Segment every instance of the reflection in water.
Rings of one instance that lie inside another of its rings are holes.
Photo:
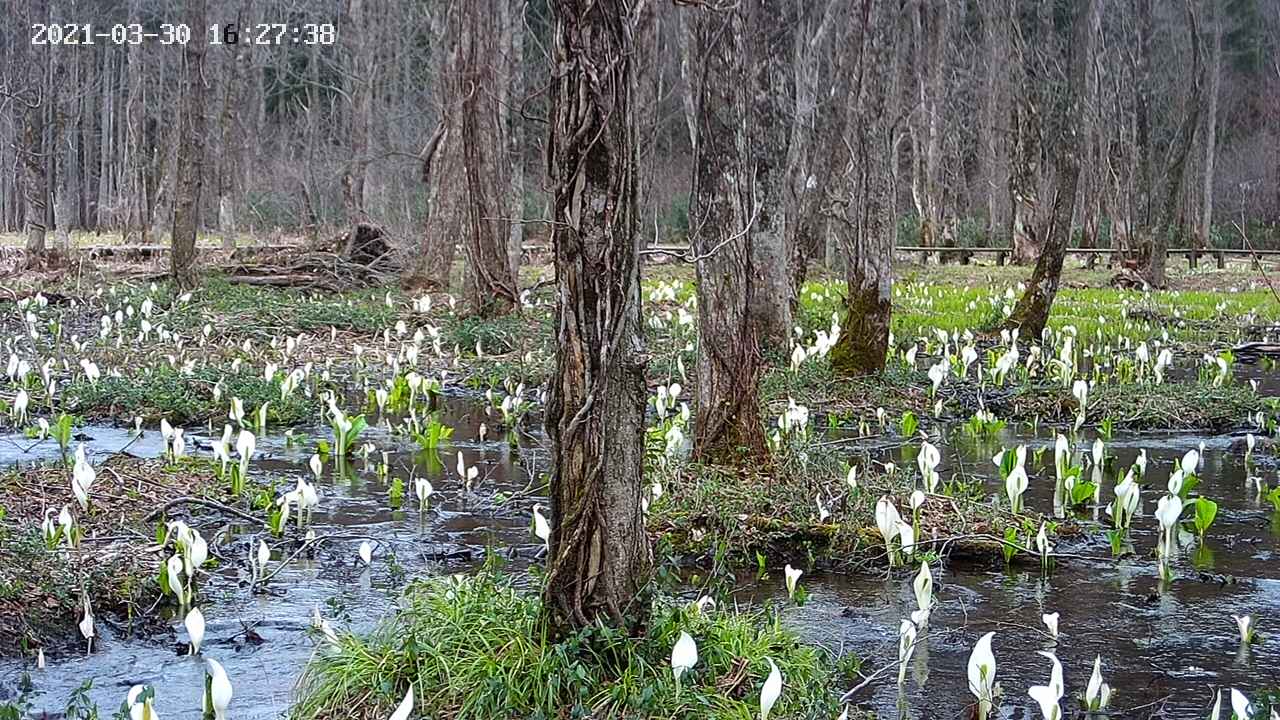
[[[1005,717],[1033,717],[1038,713],[1025,690],[1045,681],[1046,660],[1034,651],[1052,648],[1064,664],[1067,690],[1062,707],[1071,709],[1083,692],[1095,657],[1101,655],[1103,675],[1115,691],[1112,708],[1131,708],[1172,696],[1165,708],[1167,717],[1203,718],[1213,686],[1237,686],[1255,691],[1278,684],[1280,641],[1241,648],[1232,614],[1252,613],[1265,633],[1280,617],[1280,519],[1246,482],[1242,438],[1146,435],[1107,442],[1106,452],[1117,457],[1101,497],[1108,502],[1117,471],[1128,467],[1144,447],[1150,460],[1142,504],[1130,538],[1134,554],[1114,562],[1095,510],[1083,513],[1088,532],[1063,550],[1099,560],[1062,560],[1045,579],[1036,571],[974,566],[935,568],[935,602],[927,631],[919,636],[902,689],[895,683],[899,624],[915,606],[911,566],[887,577],[804,575],[808,603],[785,610],[785,618],[809,640],[863,657],[865,673],[892,664],[891,669],[859,692],[854,703],[875,709],[881,717],[952,718],[966,713],[972,701],[965,674],[969,654],[979,635],[992,630]],[[438,460],[402,439],[372,430],[366,438],[388,452],[389,477],[378,475],[381,455],[326,467],[312,524],[317,534],[377,539],[379,548],[367,569],[355,557],[359,539],[336,541],[292,560],[259,595],[248,595],[240,570],[225,567],[204,587],[205,653],[223,663],[235,687],[234,718],[276,718],[288,708],[293,681],[316,647],[310,619],[317,610],[338,629],[366,630],[393,610],[398,592],[413,576],[467,571],[491,548],[513,557],[515,570],[528,566],[541,544],[529,532],[530,480],[547,466],[537,438],[524,438],[519,446],[476,440],[484,415],[476,404],[454,400],[443,404],[444,419],[456,432]],[[171,634],[144,640],[124,640],[104,618],[96,654],[52,659],[44,672],[17,660],[0,661],[0,697],[14,693],[24,672],[31,671],[34,709],[60,712],[71,692],[87,679],[96,679],[90,696],[105,710],[115,709],[135,682],[157,687],[156,710],[165,718],[199,718],[202,662],[177,653],[186,636],[177,617]],[[1200,491],[1219,502],[1219,514],[1204,543],[1178,562],[1175,580],[1162,592],[1154,558],[1156,531],[1152,510],[1176,459],[1203,440],[1206,446]],[[995,442],[944,445],[939,471],[944,482],[959,470],[984,478],[987,493],[1004,498],[990,458],[1004,446],[1029,445],[1027,508],[1050,509],[1054,486],[1052,436],[1017,436],[1008,431]],[[261,438],[255,470],[288,485],[306,474],[311,442],[287,446],[282,437]],[[768,580],[740,587],[739,601],[786,604],[780,568]],[[90,428],[89,449],[100,455],[116,451],[131,440],[126,430]],[[453,469],[456,451],[481,472],[474,489],[466,490]],[[914,468],[913,448],[856,451]],[[228,551],[245,553],[256,544],[257,528],[231,527],[235,540]],[[412,494],[414,477],[426,477],[436,489],[426,512]],[[0,448],[0,463],[28,462],[57,453],[44,445],[28,456]],[[159,433],[150,432],[128,449],[143,456],[160,454]],[[407,490],[402,508],[389,507],[389,482],[399,477]],[[1040,616],[1060,612],[1060,638],[1050,642]],[[273,570],[297,545],[273,542]]]

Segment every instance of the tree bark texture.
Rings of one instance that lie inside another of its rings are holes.
[[[349,100],[347,125],[349,149],[349,155],[342,179],[343,199],[351,238],[355,238],[357,225],[370,222],[367,210],[367,188],[370,132],[372,121],[372,95],[375,81],[376,67],[373,50],[375,42],[368,30],[370,14],[365,7],[365,0],[349,0],[347,11],[347,23],[342,38],[350,58],[349,65],[350,69],[346,76],[347,95]]]
[[[1156,220],[1152,225],[1146,244],[1141,272],[1144,280],[1150,287],[1163,288],[1167,284],[1166,269],[1169,240],[1177,224],[1177,215],[1188,162],[1199,126],[1203,92],[1202,45],[1193,0],[1184,0],[1185,12],[1188,22],[1192,57],[1185,112],[1178,126],[1170,148],[1165,173],[1164,198]]]
[[[1010,104],[1010,151],[1008,185],[1011,210],[1009,235],[1015,264],[1032,264],[1042,254],[1045,238],[1037,234],[1041,229],[1041,187],[1043,148],[1043,121],[1041,115],[1039,84],[1045,75],[1041,56],[1046,41],[1044,6],[1011,0],[1008,21],[1014,50],[1009,67],[1015,79],[1011,82],[1013,98]]]
[[[463,176],[461,144],[461,122],[463,82],[460,57],[461,9],[456,3],[442,3],[437,6],[433,35],[441,45],[439,53],[438,91],[440,120],[422,153],[422,180],[427,188],[427,215],[415,258],[409,265],[410,271],[404,282],[407,289],[438,291],[448,291],[451,284],[455,250],[466,221],[466,185],[458,179]]]
[[[546,425],[552,444],[551,500],[553,520],[543,614],[554,636],[599,622],[639,635],[647,624],[650,602],[647,589],[652,559],[642,513],[646,392],[644,376],[645,358],[640,310],[639,243],[636,214],[637,144],[634,110],[636,21],[631,0],[553,0],[554,29],[548,172],[554,199],[552,234],[558,291],[556,368],[549,390]]]
[[[462,156],[467,192],[468,229],[466,233],[467,279],[466,296],[472,313],[484,317],[506,314],[518,309],[518,291],[509,250],[509,186],[505,148],[496,99],[499,79],[494,64],[499,42],[497,3],[506,0],[476,0],[465,5],[460,47],[463,82],[460,120]]]
[[[822,252],[824,219],[819,212],[822,189],[828,186],[831,158],[827,142],[834,139],[825,133],[831,125],[830,109],[834,104],[824,98],[820,112],[820,100],[822,59],[836,14],[836,0],[809,3],[805,0],[798,0],[794,3],[798,17],[798,29],[792,34],[794,87],[794,106],[787,154],[785,208],[786,245],[789,251],[791,312],[795,311],[811,258]]]
[[[924,247],[938,247],[942,228],[942,202],[940,182],[942,121],[940,107],[944,101],[946,92],[942,79],[948,40],[949,0],[917,0],[912,14],[916,79],[916,105],[914,113],[912,140],[913,174],[912,194],[920,224],[920,244]],[[869,72],[881,72],[880,68],[871,68]]]
[[[1065,64],[1067,76],[1054,94],[1052,116],[1049,120],[1049,135],[1056,176],[1053,200],[1047,228],[1036,234],[1047,239],[1026,289],[1006,322],[1006,326],[1020,328],[1022,336],[1032,340],[1040,337],[1047,323],[1058,288],[1066,251],[1070,238],[1080,171],[1080,135],[1089,98],[1086,93],[1087,75],[1091,61],[1090,50],[1094,33],[1097,0],[1085,0],[1078,8],[1069,29]]]
[[[879,373],[885,368],[892,310],[892,219],[890,215],[893,149],[896,144],[894,119],[882,111],[897,82],[892,76],[899,66],[893,60],[896,51],[897,3],[892,0],[865,0],[857,5],[850,37],[843,44],[845,55],[835,94],[847,99],[842,127],[844,140],[843,171],[836,176],[833,220],[846,257],[845,317],[839,338],[829,354],[832,367],[838,375],[855,376]],[[890,72],[881,72],[881,68],[895,68]]]
[[[1212,44],[1209,70],[1209,83],[1207,100],[1207,112],[1204,131],[1204,156],[1200,221],[1196,239],[1196,247],[1202,249],[1210,246],[1211,240],[1214,203],[1214,174],[1215,170],[1219,100],[1222,70],[1222,41],[1224,17],[1217,3],[1210,3],[1212,10],[1211,24]]]
[[[46,147],[46,119],[51,101],[47,72],[50,48],[44,47],[44,58],[37,47],[24,41],[15,43],[12,50],[16,72],[0,79],[0,86],[6,90],[4,99],[14,112],[13,119],[18,138],[14,146],[23,201],[22,225],[25,237],[25,262],[28,267],[39,264],[46,248],[48,201],[49,194],[48,159],[51,149]],[[25,29],[42,16],[36,2],[23,1],[20,5],[22,12],[20,22]]]
[[[691,55],[700,62],[693,66],[691,86],[695,137],[694,184],[690,197],[690,234],[696,262],[699,340],[694,456],[703,461],[733,463],[766,456],[765,443],[758,408],[758,384],[763,364],[757,324],[750,315],[757,299],[753,223],[759,222],[756,183],[757,162],[750,151],[748,124],[752,106],[752,86],[744,75],[743,58],[748,54],[745,17],[741,7],[720,11],[703,6],[690,10]]]
[[[741,75],[749,85],[750,93],[747,140],[754,166],[750,168],[753,193],[747,200],[755,217],[749,228],[754,302],[747,308],[761,346],[781,355],[789,351],[792,325],[788,238],[785,225],[785,190],[787,182],[788,130],[793,118],[793,71],[790,60],[795,27],[785,8],[790,4],[774,0],[745,0],[738,11],[743,13],[745,52],[736,59],[744,65]]]
[[[171,236],[171,277],[180,289],[190,289],[196,286],[195,263],[196,238],[200,222],[200,206],[203,177],[202,169],[205,139],[205,94],[204,63],[206,50],[203,32],[183,47],[183,71],[184,93],[179,110],[179,143],[177,148],[176,183]],[[206,0],[192,0],[189,9],[192,27],[205,28]]]

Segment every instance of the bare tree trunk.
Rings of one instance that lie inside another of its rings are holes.
[[[1007,21],[1001,15],[997,0],[979,0],[978,4],[981,12],[985,58],[979,149],[981,161],[980,179],[986,200],[986,230],[988,243],[993,244],[1002,226],[1000,194],[999,188],[1008,186],[1001,157],[1003,129],[999,120],[999,110],[1004,94],[1004,79],[1009,38]]]
[[[1017,80],[1011,84],[1012,99],[1010,117],[1011,128],[1009,182],[1011,212],[1009,232],[1014,262],[1021,264],[1033,263],[1041,256],[1045,239],[1037,235],[1039,229],[1037,219],[1040,214],[1040,163],[1043,153],[1039,102],[1034,79],[1041,74],[1037,52],[1041,52],[1041,28],[1040,9],[1034,5],[1026,7],[1018,0],[1010,0],[1010,12],[1008,22],[1012,23],[1013,52],[1010,65]]]
[[[349,158],[342,178],[343,200],[351,239],[355,240],[355,226],[369,221],[367,202],[367,183],[369,160],[369,137],[372,120],[373,87],[376,70],[373,54],[376,40],[367,36],[368,14],[363,0],[349,0],[348,12],[349,24],[343,35],[350,56],[350,66],[347,70],[347,94],[349,98],[348,144]]]
[[[513,0],[513,12],[508,19],[509,74],[507,84],[507,100],[504,104],[508,116],[506,121],[507,143],[510,166],[509,217],[511,217],[508,246],[508,251],[512,264],[512,277],[518,280],[525,234],[524,216],[525,184],[525,129],[522,113],[525,91],[524,72],[525,0]]]
[[[1151,82],[1152,0],[1133,0],[1135,18],[1134,27],[1136,37],[1133,66],[1134,80],[1134,131],[1134,161],[1131,199],[1130,251],[1139,266],[1146,266],[1151,246],[1151,237],[1156,220],[1153,206],[1155,191],[1155,177],[1152,160],[1151,103]]]
[[[543,596],[545,620],[556,637],[600,622],[640,635],[647,625],[651,603],[647,587],[652,560],[642,513],[646,393],[639,274],[639,238],[636,231],[636,127],[631,105],[635,83],[635,17],[630,0],[552,0],[555,22],[548,166],[554,201],[552,232],[558,291],[556,368],[549,390],[546,425],[552,444],[551,497],[553,524]]]
[[[200,205],[203,176],[202,168],[205,139],[204,99],[206,94],[204,81],[205,35],[201,32],[183,47],[183,73],[184,93],[179,110],[179,124],[175,195],[172,226],[171,275],[175,284],[181,289],[190,289],[196,286],[195,259],[197,233],[200,222]],[[190,0],[189,10],[192,28],[206,28],[206,0]]]
[[[916,0],[916,6],[912,15],[916,74],[917,82],[912,144],[913,162],[913,180],[912,193],[920,223],[920,244],[924,247],[937,247],[942,229],[942,208],[941,189],[939,185],[940,165],[941,120],[939,108],[943,95],[942,73],[945,57],[949,11],[949,0]]]
[[[894,62],[896,26],[895,3],[890,0],[868,0],[850,20],[850,37],[841,44],[844,54],[836,95],[847,98],[843,123],[844,171],[836,177],[837,208],[834,225],[843,245],[846,265],[845,317],[841,333],[830,353],[831,369],[841,376],[857,376],[881,372],[885,366],[889,340],[892,305],[892,220],[889,216],[893,150],[896,144],[894,118],[883,111],[889,95],[896,90],[899,64]]]
[[[449,290],[457,240],[462,231],[464,211],[461,206],[463,193],[457,178],[462,172],[461,161],[459,112],[457,107],[442,107],[443,118],[428,146],[423,162],[423,179],[428,188],[428,201],[427,216],[416,262],[412,263],[410,273],[405,280],[405,288],[444,291]]]
[[[824,144],[818,148],[815,140],[819,135],[818,125],[831,125],[829,118],[819,119],[819,101],[821,60],[835,15],[835,0],[824,0],[815,4],[793,2],[799,23],[793,35],[794,113],[790,121],[790,138],[788,142],[785,225],[788,236],[787,243],[790,252],[791,312],[796,309],[801,288],[806,278],[809,261],[822,250],[822,224],[818,211],[821,189],[827,185],[830,153]]]
[[[93,222],[95,232],[101,232],[111,224],[110,209],[110,183],[112,172],[112,159],[117,156],[112,146],[114,136],[112,130],[115,119],[116,94],[122,89],[128,94],[128,87],[121,88],[115,84],[116,71],[114,70],[113,53],[103,53],[100,73],[102,89],[99,93],[98,113],[99,121],[97,149],[98,155],[97,179],[94,197],[91,203]],[[124,147],[121,162],[129,162],[129,147]]]
[[[469,228],[465,245],[468,264],[467,296],[472,312],[485,317],[510,313],[518,308],[518,290],[509,251],[508,189],[499,116],[495,103],[497,80],[492,61],[498,46],[498,32],[495,0],[467,4],[464,10],[461,52],[464,83],[461,113],[461,145],[468,197]]]
[[[463,174],[461,144],[461,108],[463,85],[460,61],[461,8],[452,3],[437,4],[437,14],[433,16],[434,36],[441,45],[437,89],[440,111],[439,124],[422,153],[422,179],[427,188],[427,215],[416,258],[404,283],[407,289],[446,291],[450,288],[457,239],[462,235],[465,212],[464,205],[465,185],[457,179]]]
[[[218,164],[217,179],[217,198],[218,228],[224,250],[235,249],[237,231],[236,212],[236,199],[239,195],[241,170],[239,166],[240,144],[236,138],[244,132],[239,109],[244,99],[242,69],[244,57],[249,51],[246,45],[229,50],[222,60],[224,81],[222,89],[222,103],[219,127],[218,147],[214,154]]]
[[[1206,249],[1211,243],[1211,239],[1214,204],[1214,178],[1216,155],[1218,112],[1222,67],[1222,40],[1224,19],[1217,3],[1209,3],[1212,9],[1211,30],[1213,35],[1209,73],[1209,82],[1204,142],[1205,152],[1204,158],[1200,221],[1196,239],[1196,249]]]
[[[14,148],[20,168],[20,181],[24,203],[25,264],[30,267],[39,264],[45,252],[46,240],[49,185],[47,158],[52,149],[46,147],[45,121],[50,100],[48,71],[49,55],[46,45],[43,59],[36,47],[24,42],[15,43],[13,51],[17,85],[12,87],[7,71],[3,81],[6,102],[10,103],[15,113],[14,119],[19,139]],[[35,2],[22,2],[23,16],[20,20],[20,26],[26,28],[39,17]]]
[[[28,100],[32,105],[21,110],[22,142],[18,152],[23,172],[24,205],[25,209],[24,224],[26,239],[25,251],[27,265],[35,265],[44,254],[46,243],[46,222],[48,187],[43,142],[44,137],[43,126],[44,103],[48,100],[42,97],[44,89],[35,89]]]
[[[749,318],[757,326],[757,337],[763,347],[782,353],[789,351],[792,325],[788,238],[785,226],[784,193],[787,181],[788,128],[793,119],[792,71],[789,61],[794,26],[784,11],[784,4],[775,0],[749,0],[743,3],[746,49],[744,80],[751,85],[747,140],[753,161],[754,193],[747,201],[754,216],[749,222],[752,282],[755,301],[748,307]]]
[[[637,28],[636,45],[637,58],[632,65],[642,71],[637,73],[636,97],[632,110],[636,118],[638,142],[637,225],[642,247],[657,239],[659,208],[654,194],[657,162],[659,154],[659,106],[663,98],[665,77],[659,55],[662,39],[662,29],[658,3],[646,0],[637,10],[642,14]]]
[[[74,139],[69,129],[69,119],[64,109],[60,107],[55,111],[53,141],[57,163],[53,208],[54,214],[55,236],[57,241],[56,250],[67,252],[71,246],[71,227],[73,223],[74,203],[72,176],[76,163],[74,151]],[[70,93],[70,97],[74,99],[74,93]],[[68,104],[75,101],[67,99]]]
[[[1074,203],[1077,193],[1080,170],[1079,145],[1084,116],[1089,100],[1086,93],[1087,73],[1091,62],[1090,49],[1093,40],[1097,0],[1087,0],[1077,9],[1066,45],[1067,50],[1065,87],[1052,88],[1045,96],[1054,98],[1049,135],[1055,166],[1056,178],[1052,207],[1047,229],[1037,234],[1046,239],[1046,243],[1024,292],[1006,323],[1006,327],[1021,329],[1021,335],[1034,341],[1040,337],[1047,323],[1058,288],[1066,251],[1071,233]]]
[[[1186,115],[1182,118],[1172,145],[1169,149],[1169,160],[1165,174],[1164,201],[1156,222],[1150,233],[1142,269],[1143,280],[1152,287],[1163,288],[1166,284],[1166,268],[1170,236],[1176,224],[1178,207],[1185,180],[1187,162],[1194,145],[1196,133],[1200,124],[1199,115],[1202,109],[1203,82],[1202,61],[1202,43],[1192,0],[1185,0],[1185,11],[1188,21],[1192,55],[1192,63]]]
[[[752,102],[743,64],[748,51],[743,7],[720,11],[702,7],[691,11],[691,56],[704,60],[688,89],[692,96],[696,131],[694,185],[690,197],[690,241],[698,260],[696,265],[699,338],[695,457],[708,462],[737,462],[765,456],[764,434],[759,418],[758,385],[762,364],[758,325],[751,320],[750,309],[756,302],[752,223],[757,199],[755,159],[750,157],[747,125]]]

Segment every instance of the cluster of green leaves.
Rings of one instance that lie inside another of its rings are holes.
[[[454,429],[442,422],[439,412],[433,412],[427,417],[426,426],[423,432],[414,434],[413,438],[423,450],[434,453],[453,436]]]
[[[366,637],[343,636],[340,648],[319,655],[305,671],[292,715],[297,720],[331,717],[386,716],[413,682],[417,712],[427,716],[467,719],[502,717],[540,718],[589,717],[744,718],[758,716],[759,691],[773,659],[784,676],[785,687],[771,718],[834,717],[838,712],[834,670],[820,649],[802,643],[774,617],[760,612],[706,612],[667,602],[655,603],[652,620],[641,638],[596,625],[555,642],[547,637],[542,621],[538,594],[522,591],[492,568],[468,577],[418,580],[407,591],[401,612]],[[670,666],[670,652],[681,631],[688,632],[698,644],[699,663],[676,684]]]

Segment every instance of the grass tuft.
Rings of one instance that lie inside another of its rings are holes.
[[[613,718],[730,718],[744,720],[759,716],[759,691],[770,669],[766,657],[774,659],[784,676],[784,690],[771,718],[834,717],[838,712],[834,667],[818,648],[803,644],[774,617],[758,612],[700,612],[687,606],[659,603],[646,636],[635,640],[601,627],[593,627],[559,643],[549,643],[539,629],[540,599],[490,569],[473,576],[420,580],[407,590],[400,613],[365,637],[343,636],[340,648],[323,648],[303,674],[292,715],[297,720],[386,717],[414,682],[416,711],[423,716],[459,719],[608,717]],[[670,666],[670,651],[682,629],[698,642],[699,663],[682,677],[678,692]]]

